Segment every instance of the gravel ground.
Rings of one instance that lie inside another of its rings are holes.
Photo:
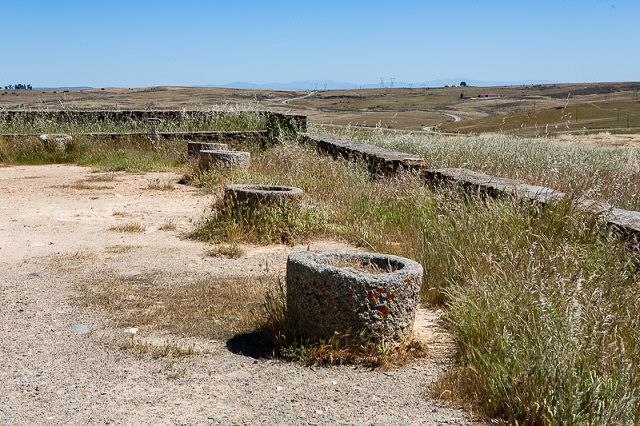
[[[178,180],[172,173],[112,174],[110,181],[86,181],[93,175],[87,167],[53,166],[0,167],[0,425],[119,424],[242,425],[311,425],[332,424],[371,425],[405,425],[478,424],[467,412],[446,406],[425,396],[424,388],[445,368],[450,349],[450,338],[437,326],[438,313],[421,309],[417,319],[417,333],[431,349],[431,357],[391,371],[373,371],[360,367],[311,367],[242,355],[227,342],[140,331],[136,338],[149,342],[175,342],[199,348],[196,355],[178,358],[139,357],[108,342],[126,339],[126,333],[101,312],[79,306],[75,286],[82,279],[154,273],[189,281],[209,276],[260,275],[268,268],[284,268],[288,252],[308,247],[251,247],[242,259],[222,259],[205,256],[207,245],[180,237],[207,208],[212,200],[197,190],[176,184],[173,192],[149,189],[150,183],[170,183]],[[108,227],[132,221],[145,225],[146,231],[138,234],[107,231]],[[311,243],[311,249],[345,249],[345,245],[329,242]],[[178,226],[174,232],[159,229],[168,221]],[[136,246],[136,250],[120,252],[112,248]]]

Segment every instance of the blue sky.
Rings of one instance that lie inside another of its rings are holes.
[[[192,0],[169,1],[125,0],[1,0],[0,13],[0,85],[23,83],[39,87],[49,86],[140,87],[163,85],[187,86],[245,81],[254,83],[289,82],[303,80],[330,80],[363,84],[380,82],[380,77],[415,83],[437,79],[459,78],[494,81],[548,80],[562,82],[640,81],[640,24],[640,0],[451,0],[395,1],[235,0],[216,1]]]

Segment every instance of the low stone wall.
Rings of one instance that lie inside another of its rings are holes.
[[[270,139],[269,131],[226,131],[204,132],[158,132],[157,135],[166,139],[177,139],[195,141],[199,141],[211,143],[220,143],[229,145],[233,147],[251,144],[267,145]]]
[[[255,184],[230,184],[225,186],[224,194],[224,198],[227,205],[232,205],[236,206],[241,205],[252,207],[268,205],[286,206],[300,201],[305,193],[299,188],[286,186]]]
[[[143,110],[7,110],[0,112],[0,122],[6,123],[17,120],[27,123],[36,123],[37,121],[48,120],[60,122],[102,122],[106,121],[125,122],[137,121],[144,122],[149,118],[154,117],[179,124],[183,119],[205,119],[217,116],[222,116],[227,113],[223,111],[179,110],[161,110],[157,111]],[[268,118],[270,131],[278,128],[288,132],[307,131],[307,117],[300,115],[292,115],[267,111],[259,111],[259,114]]]
[[[187,141],[187,153],[189,157],[194,157],[198,156],[199,152],[202,150],[229,150],[230,146],[225,143],[216,143],[197,141],[198,142],[192,141]]]
[[[162,139],[171,140],[199,141],[203,142],[227,144],[231,146],[240,146],[250,144],[258,144],[264,146],[268,144],[270,140],[270,135],[268,130],[262,131],[211,131],[189,132],[157,132],[157,136]],[[115,140],[125,137],[151,138],[151,131],[147,132],[109,133],[87,133],[71,136],[81,136],[89,140],[93,139],[100,140],[110,139]],[[7,141],[24,139],[25,138],[38,138],[41,134],[0,134],[0,138]]]
[[[303,136],[303,140],[307,143],[314,144],[320,152],[328,153],[332,156],[364,161],[377,173],[391,174],[403,169],[420,173],[430,182],[434,184],[441,182],[454,182],[469,191],[488,195],[493,197],[510,196],[543,204],[564,198],[567,194],[545,187],[531,185],[507,178],[495,177],[463,168],[429,169],[425,166],[424,160],[417,156],[371,145],[351,141],[339,140],[329,135],[314,135],[308,134]],[[604,218],[608,224],[636,238],[640,237],[640,212],[615,208],[607,203],[586,199],[578,199],[575,204],[580,208],[596,214]]]
[[[301,135],[302,141],[308,143],[315,145],[320,152],[331,155],[335,158],[339,157],[357,161],[363,161],[368,164],[372,172],[383,175],[390,175],[402,170],[423,168],[425,163],[423,159],[416,155],[404,153],[381,147],[350,141],[337,139],[330,135]]]

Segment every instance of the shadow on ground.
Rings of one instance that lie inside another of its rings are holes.
[[[274,355],[275,348],[271,342],[266,341],[262,332],[252,332],[250,333],[246,333],[235,336],[228,340],[226,346],[228,350],[235,354],[250,357],[256,359],[265,359],[272,358]]]

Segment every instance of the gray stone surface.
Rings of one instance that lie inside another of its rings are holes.
[[[72,136],[65,134],[42,134],[38,137],[46,148],[54,150],[65,151],[68,145],[72,142],[73,138]]]
[[[346,140],[338,139],[330,135],[322,134],[324,135],[309,135],[303,136],[303,140],[309,141],[315,144],[319,151],[332,155],[334,158],[339,157],[363,161],[368,164],[373,173],[385,175],[391,175],[401,170],[421,170],[424,166],[424,159],[417,155],[405,153],[373,145]]]
[[[317,252],[308,251],[292,253],[288,257],[286,274],[287,290],[287,312],[289,325],[301,335],[316,339],[329,339],[335,332],[356,334],[362,332],[378,335],[392,347],[400,345],[409,339],[412,331],[416,307],[422,282],[423,268],[419,263],[408,259],[390,255],[359,252],[341,252],[333,251]],[[379,273],[366,272],[349,267],[339,267],[346,262],[356,265],[372,264],[379,268]]]
[[[71,326],[71,331],[74,334],[85,334],[89,333],[89,329],[85,326],[80,324],[76,324]]]
[[[212,168],[218,168],[235,167],[246,168],[250,166],[251,156],[249,152],[237,151],[211,150],[201,150],[199,153],[199,168],[202,170],[208,170]]]
[[[610,215],[608,219],[608,223],[616,226],[623,231],[632,233],[640,237],[640,212],[636,211],[632,211],[615,208],[611,210]]]
[[[224,197],[227,203],[240,203],[249,205],[264,204],[278,204],[280,205],[295,201],[300,199],[304,193],[301,189],[295,187],[268,185],[246,184],[232,184],[226,186]]]
[[[494,197],[508,195],[524,200],[530,200],[544,204],[561,199],[565,197],[565,193],[554,190],[550,188],[523,183],[517,180],[492,176],[462,168],[446,168],[426,171],[427,178],[435,182],[442,181],[454,182],[468,189],[473,191],[490,195]]]
[[[599,216],[606,220],[609,225],[614,227],[625,233],[636,237],[636,238],[640,237],[640,212],[636,211],[632,211],[616,208],[608,203],[584,198],[576,201],[577,208],[590,212]]]
[[[224,143],[207,142],[189,141],[187,145],[188,145],[188,156],[193,157],[197,156],[201,150],[225,150],[225,151],[230,149],[228,144]]]

